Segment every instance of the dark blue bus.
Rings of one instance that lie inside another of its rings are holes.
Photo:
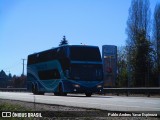
[[[67,95],[67,93],[85,93],[87,97],[88,96],[91,96],[93,92],[94,93],[101,92],[103,88],[103,72],[102,61],[99,49],[97,46],[93,46],[73,45],[65,45],[67,46],[63,46],[51,49],[37,53],[32,54],[28,56],[27,67],[27,86],[28,90],[33,92],[33,94],[43,94],[46,92],[52,92],[56,95]]]

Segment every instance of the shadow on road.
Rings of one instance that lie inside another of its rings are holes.
[[[86,97],[86,95],[84,94],[67,94],[67,96],[57,96],[60,97],[79,97],[83,98],[81,97],[86,98],[112,98],[112,96],[108,96],[98,95],[93,95],[90,97]],[[45,96],[55,96],[54,93],[45,93]]]

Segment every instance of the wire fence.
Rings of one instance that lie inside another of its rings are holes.
[[[160,95],[160,87],[140,87],[138,88],[103,88],[103,92],[104,94],[109,93],[117,94],[118,95],[122,94],[126,94],[126,96],[128,96],[132,94],[144,94],[148,96],[149,97],[152,95],[156,95],[154,94],[159,95]]]
[[[0,88],[0,91],[13,92],[27,92],[27,88]]]

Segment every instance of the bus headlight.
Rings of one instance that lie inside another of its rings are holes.
[[[103,86],[101,85],[97,85],[97,88],[101,88]]]
[[[77,84],[74,85],[75,88],[79,88],[81,86]]]

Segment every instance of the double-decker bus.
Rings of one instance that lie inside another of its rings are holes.
[[[29,55],[28,54],[27,69],[27,86],[28,90],[33,92],[33,94],[43,94],[46,92],[51,92],[55,94],[56,95],[67,95],[67,93],[84,93],[89,97],[94,93],[101,92],[103,88],[103,72],[102,61],[99,49],[97,46],[93,46],[73,45],[65,45],[67,46],[63,46],[36,53]]]

